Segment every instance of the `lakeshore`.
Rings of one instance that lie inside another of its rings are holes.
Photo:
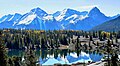
[[[7,62],[9,62],[8,65],[11,65],[11,63],[16,63],[20,65],[29,65],[34,64],[31,66],[40,65],[53,65],[57,63],[68,64],[73,65],[78,64],[87,65],[87,64],[91,65],[94,63],[101,64],[101,65],[105,64],[104,62],[96,63],[102,59],[107,60],[107,65],[114,60],[117,62],[119,61],[118,57],[120,55],[119,50],[120,52],[119,46],[120,48],[120,33],[118,32],[107,32],[103,31],[93,32],[80,31],[66,30],[56,30],[52,31],[34,30],[22,30],[4,29],[6,30],[1,30],[1,37],[2,37],[1,41],[3,41],[4,46],[7,51],[8,55]],[[52,64],[48,64],[48,62],[50,63]],[[14,49],[15,51],[13,51]],[[15,54],[13,53],[15,52]]]

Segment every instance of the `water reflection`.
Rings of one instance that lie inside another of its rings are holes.
[[[35,51],[35,55],[37,55],[34,57],[38,58],[39,64],[44,65],[52,65],[56,63],[67,64],[71,64],[79,62],[83,63],[85,63],[83,62],[88,63],[88,61],[95,62],[99,61],[103,58],[103,54],[100,53],[95,51],[91,52],[92,51],[85,51],[81,50],[71,51],[67,49],[65,50],[45,50]],[[8,52],[8,56],[16,56],[23,57],[24,59],[25,51],[20,50],[18,51],[19,50],[12,50]]]

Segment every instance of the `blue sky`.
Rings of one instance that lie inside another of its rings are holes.
[[[118,14],[120,14],[120,0],[1,0],[0,3],[0,17],[4,15],[18,13],[23,14],[30,11],[30,10],[34,8],[39,7],[48,13],[51,13],[49,14],[56,12],[56,11],[60,11],[66,8],[69,8],[74,9],[80,11],[88,11],[92,9],[92,8],[96,6],[97,7],[101,10],[101,12],[105,13],[104,14],[108,16],[112,16]]]

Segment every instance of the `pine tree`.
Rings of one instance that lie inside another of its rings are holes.
[[[115,37],[115,42],[118,43],[118,39],[116,38]]]
[[[107,42],[107,46],[108,58],[108,66],[110,66],[110,58],[109,58],[111,45],[110,42],[109,38]]]
[[[28,66],[36,66],[37,60],[35,56],[35,52],[31,49],[29,49],[26,51],[25,58],[25,64]]]
[[[2,39],[2,32],[0,32],[0,66],[7,66],[7,59],[6,50],[4,45],[4,41]]]
[[[91,35],[90,37],[90,41],[93,41],[93,39]]]

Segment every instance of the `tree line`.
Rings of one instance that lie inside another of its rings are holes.
[[[38,49],[43,48],[45,49],[52,48],[52,49],[60,47],[60,45],[69,45],[71,40],[69,39],[73,39],[73,35],[77,36],[76,42],[73,41],[73,43],[77,45],[77,43],[80,43],[79,39],[81,35],[82,36],[86,38],[89,38],[91,42],[93,39],[94,38],[99,38],[100,41],[103,41],[108,39],[108,38],[112,40],[113,39],[115,39],[116,42],[118,42],[118,40],[120,37],[120,32],[111,32],[97,31],[93,32],[81,31],[65,30],[57,30],[51,31],[35,30],[23,30],[7,29],[3,29],[5,30],[0,30],[1,34],[2,33],[4,44],[7,47],[5,48],[12,49],[24,49],[29,48],[30,45],[33,48],[31,49],[36,49],[34,48]]]

